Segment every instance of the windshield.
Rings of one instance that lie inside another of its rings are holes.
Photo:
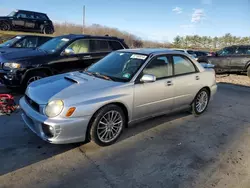
[[[91,66],[87,69],[88,72],[98,74],[109,77],[111,79],[115,81],[127,82],[131,80],[136,73],[146,60],[147,56],[139,54],[127,52],[122,52],[116,51],[118,52],[113,52],[108,55],[99,61],[95,64]]]
[[[66,44],[70,41],[68,38],[67,38],[58,37],[54,38],[45,43],[39,47],[39,49],[43,50],[49,53],[53,53],[58,51]]]
[[[0,47],[10,47],[15,43],[22,38],[21,36],[17,36],[13,38],[9,40],[8,40],[5,42],[1,44],[0,43]]]
[[[8,17],[12,17],[15,16],[16,12],[14,11],[12,11],[8,16]]]

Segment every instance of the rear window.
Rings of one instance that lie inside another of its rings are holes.
[[[111,51],[111,48],[108,42],[109,41],[103,40],[91,40],[92,50],[94,52],[100,52]]]
[[[115,50],[124,49],[124,48],[120,42],[116,41],[109,41],[109,43],[113,50]]]

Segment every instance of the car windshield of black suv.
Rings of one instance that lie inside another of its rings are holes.
[[[59,37],[55,37],[57,38],[54,38],[45,43],[38,48],[40,49],[47,52],[48,53],[54,53],[60,50],[64,45],[70,41],[68,38]]]
[[[9,17],[13,17],[16,13],[17,12],[13,11],[7,16]]]
[[[1,44],[0,43],[0,47],[10,47],[11,46],[16,42],[22,38],[23,37],[17,36],[13,38]]]
[[[114,81],[126,82],[130,81],[145,61],[147,57],[148,56],[129,52],[112,52],[101,60],[95,64],[94,64],[88,68],[85,72],[86,74],[90,74],[96,76],[102,76],[104,79],[107,78]]]

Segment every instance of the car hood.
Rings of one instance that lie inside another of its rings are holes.
[[[80,95],[85,95],[93,92],[96,93],[104,89],[109,88],[115,87],[124,84],[121,82],[117,82],[106,80],[99,78],[87,75],[79,72],[73,72],[54,76],[45,78],[34,82],[29,85],[26,91],[26,95],[39,104],[44,105],[48,103],[49,101],[59,99],[63,100]]]
[[[34,49],[26,48],[11,48],[3,47],[1,48],[0,46],[0,54],[8,53],[15,52],[15,53],[18,52],[23,52],[27,53],[25,51],[29,50],[28,51],[33,50]]]
[[[36,50],[30,49],[28,50],[22,50],[10,51],[7,53],[2,53],[1,55],[3,60],[4,59],[6,61],[20,60],[24,59],[28,59],[34,57],[38,58],[37,57],[45,56],[48,54],[45,52],[40,50],[34,49]]]
[[[4,16],[0,16],[0,20],[3,19],[9,19],[11,17]]]

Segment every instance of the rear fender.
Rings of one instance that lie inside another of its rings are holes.
[[[248,70],[247,69],[250,65],[250,61],[248,61],[245,66],[244,70]]]

